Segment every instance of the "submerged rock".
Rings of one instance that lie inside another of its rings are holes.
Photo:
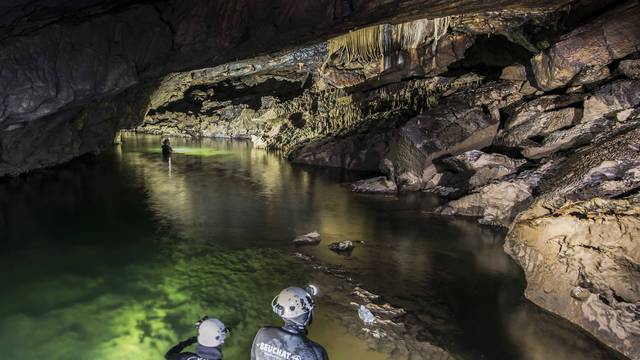
[[[384,194],[394,194],[398,191],[396,185],[393,181],[389,180],[384,176],[377,177],[368,179],[360,180],[349,185],[351,190],[351,191],[361,193]]]
[[[296,245],[316,245],[320,243],[321,241],[321,236],[317,231],[313,231],[313,232],[303,235],[297,237],[292,241]]]
[[[505,244],[505,249],[524,269],[527,280],[526,297],[538,305],[569,320],[587,330],[603,342],[631,359],[640,359],[640,324],[638,317],[640,306],[640,248],[637,241],[640,237],[640,199],[614,200],[595,199],[584,202],[569,203],[555,211],[537,206],[519,216],[508,235]],[[615,176],[616,170],[606,164],[597,171],[607,176]]]
[[[355,248],[353,241],[345,240],[345,241],[335,242],[328,245],[329,249],[335,252],[349,252]]]

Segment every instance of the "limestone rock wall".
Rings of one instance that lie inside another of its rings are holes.
[[[582,202],[570,202],[555,211],[536,207],[521,214],[512,227],[505,244],[505,249],[524,269],[527,280],[526,297],[536,304],[579,325],[610,346],[633,360],[640,358],[640,274],[640,200],[634,199],[606,200],[597,198]]]
[[[65,147],[69,152],[64,155],[53,153],[47,160],[45,151],[40,150],[43,159],[18,165],[13,164],[20,155],[11,152],[23,153],[22,147],[8,146],[16,142],[35,148],[55,139],[41,140],[36,127],[42,126],[42,135],[58,125],[61,118],[68,118],[74,113],[78,113],[87,106],[104,100],[111,101],[125,90],[155,82],[171,72],[193,70],[268,53],[319,40],[359,27],[383,21],[400,22],[422,17],[432,17],[508,8],[523,10],[558,6],[557,2],[459,0],[444,2],[434,0],[366,1],[303,0],[299,1],[280,0],[268,2],[253,0],[230,1],[222,0],[198,0],[194,1],[164,0],[149,2],[132,1],[17,0],[0,3],[0,131],[4,132],[0,138],[4,142],[0,168],[31,170],[31,164],[56,164],[81,154],[77,146]],[[87,141],[101,144],[110,135],[96,129],[89,132],[104,138]],[[16,126],[35,129],[25,133],[15,132]],[[142,104],[135,112],[149,108],[149,104]],[[96,121],[88,126],[104,127]],[[72,142],[81,141],[74,134]],[[23,123],[34,121],[33,125]]]

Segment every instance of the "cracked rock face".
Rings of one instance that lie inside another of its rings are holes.
[[[627,1],[615,9],[603,15],[595,21],[578,28],[566,35],[550,48],[540,53],[532,59],[533,72],[539,86],[546,91],[565,86],[578,75],[593,68],[599,69],[617,59],[623,58],[628,55],[640,50],[640,24],[637,20],[640,15],[640,1]]]
[[[631,359],[640,359],[640,242],[640,202],[637,197],[625,200],[613,200],[595,199],[583,202],[570,203],[556,210],[543,212],[532,210],[522,213],[515,222],[505,242],[505,250],[524,268],[527,281],[526,297],[536,304],[571,321],[585,329],[602,341]]]

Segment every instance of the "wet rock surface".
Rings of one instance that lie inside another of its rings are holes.
[[[360,193],[379,194],[394,194],[397,192],[397,188],[394,182],[390,180],[383,176],[368,179],[360,180],[349,185],[350,190],[354,192]]]
[[[348,252],[352,251],[355,247],[354,243],[353,242],[348,240],[343,240],[345,241],[335,242],[328,245],[329,249],[335,252],[341,253]]]
[[[318,245],[321,241],[321,235],[316,231],[314,231],[307,234],[301,235],[297,237],[293,240],[293,244],[296,245]]]
[[[536,208],[522,213],[515,222],[506,240],[505,249],[525,270],[528,285],[525,294],[533,302],[579,325],[610,346],[632,359],[640,358],[640,328],[638,324],[638,310],[640,306],[640,274],[638,267],[640,252],[637,241],[640,236],[640,202],[636,198],[616,200],[593,199],[585,202],[569,203],[558,209],[552,210]]]

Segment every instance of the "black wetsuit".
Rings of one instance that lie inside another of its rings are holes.
[[[170,349],[165,355],[165,360],[220,360],[223,358],[221,348],[206,347],[198,344],[196,348],[196,353],[188,352],[181,352],[187,347],[197,342],[197,337],[193,337],[179,343]]]
[[[328,355],[323,347],[307,338],[305,330],[291,326],[286,325],[283,327],[264,327],[259,330],[254,340],[251,352],[251,360],[328,360]]]
[[[170,145],[166,144],[163,144],[162,147],[162,153],[164,157],[167,157],[171,155],[173,151]]]

